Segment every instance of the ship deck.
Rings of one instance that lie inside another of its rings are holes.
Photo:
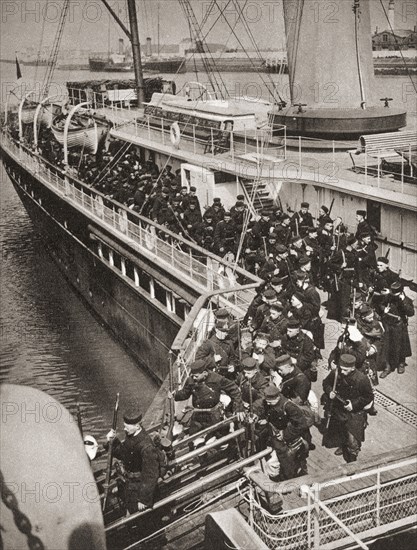
[[[392,175],[380,173],[376,170],[377,158],[365,160],[365,155],[353,156],[356,168],[348,151],[311,149],[309,140],[301,138],[298,148],[289,148],[284,146],[284,141],[274,138],[269,146],[262,146],[262,139],[258,135],[258,144],[250,131],[245,134],[237,132],[232,140],[229,148],[212,152],[210,142],[183,135],[177,148],[170,141],[168,120],[162,129],[148,126],[146,120],[134,123],[136,115],[143,116],[141,111],[121,109],[115,112],[110,109],[102,109],[101,113],[113,121],[117,126],[111,133],[115,137],[181,160],[199,165],[209,164],[213,170],[219,170],[246,178],[254,178],[258,177],[270,180],[283,181],[291,180],[300,184],[319,184],[321,187],[345,193],[348,191],[358,197],[375,200],[401,208],[417,211],[417,199],[416,186],[410,183],[397,181]],[[362,167],[368,162],[366,172]]]

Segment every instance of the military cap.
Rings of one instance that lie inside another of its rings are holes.
[[[277,276],[273,276],[271,280],[271,285],[281,285],[285,282],[286,278],[287,277],[281,278]]]
[[[296,318],[291,318],[288,323],[287,328],[292,329],[300,328],[301,325],[300,324],[299,320],[295,319]]]
[[[268,239],[274,239],[276,240],[278,236],[275,232],[273,232],[268,235]]]
[[[294,291],[293,296],[299,300],[304,303],[305,301],[305,297],[303,293],[301,292],[295,292]]]
[[[276,292],[272,289],[268,289],[264,291],[263,295],[266,300],[272,300],[276,299]]]
[[[313,234],[318,232],[318,229],[314,227],[310,227],[307,229],[308,233],[309,234]]]
[[[123,416],[123,419],[126,424],[133,425],[139,423],[142,419],[142,414],[138,409],[137,407],[132,407],[125,412]]]
[[[190,192],[196,192],[196,187],[195,186],[191,186],[190,188]]]
[[[271,311],[272,309],[280,312],[283,311],[284,308],[282,303],[278,301],[273,304],[272,303],[270,307]]]
[[[195,207],[197,206],[197,202],[196,201],[192,201],[192,200],[190,201],[188,206],[191,207],[191,206]]]
[[[224,213],[224,217],[231,217],[231,215],[230,211],[225,211]]]
[[[285,246],[281,244],[276,247],[276,252],[279,254],[283,254],[287,252],[288,252],[288,248]]]
[[[215,325],[215,329],[222,332],[226,332],[227,333],[229,329],[229,325],[227,320],[223,318],[219,319],[217,319]]]
[[[309,206],[310,206],[308,202],[302,202],[301,204],[301,208],[309,208]]]
[[[331,216],[325,216],[322,221],[323,225],[329,224],[333,224],[333,220],[329,217]]]
[[[369,304],[365,303],[359,308],[359,313],[362,317],[366,317],[367,316],[371,313],[373,312],[373,310],[370,306]]]
[[[372,235],[368,232],[363,232],[365,233],[362,233],[360,237],[362,240],[366,238],[370,238],[371,236]]]
[[[279,340],[272,340],[269,345],[273,348],[277,348],[281,347],[281,341]]]
[[[216,319],[220,320],[221,319],[225,319],[230,317],[228,310],[225,308],[221,308],[217,310],[214,312]]]
[[[355,368],[356,364],[356,357],[350,354],[342,354],[340,358],[340,365],[341,367],[350,368]]]
[[[244,199],[244,195],[243,194],[239,194],[239,196],[238,194],[236,198],[237,200],[238,201],[242,201],[243,203]]]
[[[327,206],[323,205],[319,208],[324,212],[326,213],[324,214],[328,214],[329,212],[329,208]]]
[[[257,364],[256,360],[252,357],[248,357],[242,360],[242,366],[244,370],[253,370],[256,368]]]
[[[357,239],[356,238],[354,235],[351,235],[347,237],[346,242],[347,245],[351,245],[356,242]]]
[[[258,332],[256,336],[255,340],[267,340],[265,341],[269,342],[269,335],[266,333],[262,332]]]
[[[365,210],[357,210],[356,213],[356,215],[363,216],[361,217],[366,217],[367,213]]]
[[[377,263],[381,263],[388,264],[389,262],[388,258],[387,258],[383,256],[377,258]]]
[[[193,362],[190,366],[190,370],[192,374],[199,374],[207,370],[207,365],[205,360],[200,359]]]
[[[302,256],[304,257],[300,258],[299,263],[300,266],[304,266],[310,263],[311,263],[311,258],[307,256]]]
[[[281,395],[279,390],[274,384],[270,384],[265,388],[264,393],[264,395],[266,400],[273,400],[280,396]]]
[[[402,292],[403,288],[403,286],[400,281],[396,281],[391,284],[390,289],[393,294],[397,294]]]
[[[213,198],[213,203],[221,203],[221,199],[217,197],[215,198]]]
[[[167,194],[169,194],[169,189],[165,187],[162,188],[162,193]]]
[[[181,189],[182,190],[188,191],[188,187],[186,186],[182,186]]]
[[[275,367],[283,366],[288,365],[292,365],[292,360],[289,354],[283,354],[278,357],[275,362]]]
[[[173,197],[172,201],[173,203],[177,203],[181,201],[180,197],[176,196],[174,197]]]
[[[281,217],[281,221],[287,220],[291,217],[288,214],[284,213],[283,213]]]
[[[292,237],[291,242],[293,244],[302,240],[302,237],[299,235],[295,235],[297,236]]]
[[[242,207],[244,206],[244,202],[239,200],[237,200],[235,204],[236,207]]]
[[[172,166],[171,165],[167,165],[166,168],[167,171],[171,171],[172,170]]]

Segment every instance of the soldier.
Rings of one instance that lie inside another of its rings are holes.
[[[399,274],[392,271],[389,267],[389,261],[387,257],[382,256],[377,258],[377,270],[374,277],[373,285],[374,291],[373,298],[378,304],[380,296],[388,294],[387,289],[395,282],[399,280]]]
[[[252,323],[251,323],[254,331],[259,330],[264,320],[269,314],[270,309],[271,305],[278,301],[276,292],[270,288],[266,288],[263,293],[263,303],[259,305],[255,312],[254,317]]]
[[[307,423],[301,409],[294,403],[284,397],[275,385],[271,384],[266,387],[264,393],[265,397],[261,404],[255,408],[255,412],[259,418],[268,420],[268,442],[272,447],[279,461],[280,468],[279,475],[271,478],[274,481],[284,481],[307,473],[306,459],[308,455],[308,447],[306,442],[303,438],[307,430]]]
[[[319,215],[317,221],[318,228],[323,228],[325,224],[329,219],[330,217],[329,212],[329,208],[324,205],[320,206]]]
[[[151,219],[159,223],[158,220],[160,214],[160,210],[163,208],[168,209],[168,202],[169,190],[165,187],[163,187],[160,194],[156,195],[152,205],[151,215]]]
[[[312,322],[313,316],[312,307],[306,302],[305,297],[302,292],[297,291],[292,294],[290,301],[290,309],[288,315],[289,318],[296,319],[300,324],[301,328],[306,330],[310,330],[311,320]]]
[[[234,206],[231,207],[230,211],[234,225],[236,226],[237,233],[240,235],[241,234],[247,210],[243,201],[237,200]]]
[[[214,334],[209,338],[203,342],[196,352],[195,359],[206,361],[204,363],[210,367],[216,365],[216,368],[223,374],[231,378],[235,378],[235,367],[236,359],[233,347],[228,334],[229,330],[228,324],[223,322],[217,321],[215,327]]]
[[[328,267],[330,278],[332,292],[329,298],[328,319],[334,319],[340,322],[347,316],[350,307],[351,289],[356,285],[358,272],[357,271],[357,256],[356,254],[357,242],[355,237],[351,236],[347,239],[347,245],[345,249],[338,250],[328,261]]]
[[[220,198],[217,197],[213,199],[213,203],[211,207],[209,208],[213,211],[212,212],[214,219],[215,224],[216,224],[224,218],[225,209],[221,202]]]
[[[220,397],[222,391],[231,398],[233,410],[238,414],[239,420],[243,421],[244,417],[244,409],[240,390],[235,383],[221,375],[208,369],[206,361],[202,360],[196,360],[190,367],[190,375],[186,380],[183,388],[173,393],[175,401],[181,401],[186,400],[192,397],[192,401],[193,411],[189,428],[189,434],[192,435],[203,429],[213,425],[222,420],[223,416],[223,410]]]
[[[356,325],[356,320],[352,317],[346,324],[345,329],[336,346],[330,353],[328,360],[329,368],[334,369],[336,367],[340,357],[344,354],[348,354],[355,357],[355,364],[356,368],[366,374],[366,367],[365,363],[367,356],[367,352],[369,348],[369,344],[358,329]]]
[[[356,369],[355,364],[355,357],[349,354],[343,354],[340,359],[340,369],[333,369],[323,382],[324,399],[326,415],[330,417],[329,426],[323,439],[323,445],[328,448],[338,447],[334,453],[338,456],[342,455],[347,463],[356,461],[361,448],[361,444],[365,438],[365,431],[367,424],[367,411],[373,404],[373,393],[370,381],[366,375]]]
[[[293,318],[289,320],[286,333],[283,337],[281,343],[281,348],[284,353],[288,354],[297,361],[297,365],[313,383],[317,378],[317,372],[315,372],[316,349],[312,340],[309,336],[300,330],[301,329],[300,322],[296,319]]]
[[[386,333],[387,365],[386,369],[381,373],[380,378],[384,378],[396,369],[400,375],[405,372],[406,358],[411,356],[412,354],[408,330],[408,318],[414,315],[414,307],[411,299],[406,296],[403,291],[403,286],[399,280],[391,284],[390,291],[390,295],[386,296],[383,303],[384,307],[382,316],[382,320]]]
[[[252,233],[257,242],[258,246],[262,246],[265,247],[266,240],[269,235],[272,225],[270,221],[270,211],[264,208],[261,212],[261,216],[259,220],[256,221],[252,229]]]
[[[202,217],[197,202],[190,200],[187,208],[184,212],[182,217],[184,226],[188,233],[194,239],[199,225],[202,221]]]
[[[375,231],[373,227],[369,224],[366,218],[368,213],[364,210],[356,210],[356,219],[358,223],[356,232],[354,237],[358,240],[360,240],[364,234],[369,234],[375,237]]]
[[[284,308],[281,302],[276,302],[270,306],[268,315],[264,319],[260,329],[261,332],[268,334],[270,342],[271,341],[281,340],[283,336],[286,332],[289,321],[287,317],[284,313]]]
[[[230,212],[226,211],[224,214],[224,219],[217,223],[214,236],[215,244],[217,250],[219,255],[223,256],[229,252],[235,253],[236,249],[237,242],[237,232],[236,227],[233,222],[231,216]]]
[[[296,270],[299,266],[299,262],[301,258],[305,257],[305,247],[304,242],[301,236],[297,235],[291,239],[291,245],[289,251],[292,263],[292,264]]]
[[[366,353],[367,357],[366,362],[369,369],[369,376],[373,385],[378,385],[378,371],[386,370],[386,355],[385,330],[381,322],[377,317],[373,309],[366,302],[358,309],[357,322],[358,329],[361,333],[368,341],[370,345]]]
[[[257,401],[264,399],[264,389],[268,386],[268,382],[263,373],[260,372],[258,364],[255,358],[251,357],[247,357],[242,360],[242,367],[243,371],[239,374],[236,382],[241,391],[243,403],[247,409],[250,404],[257,406]]]
[[[195,203],[196,205],[196,209],[200,212],[201,212],[201,208],[198,197],[196,195],[196,187],[192,186],[191,185],[188,195],[183,198],[182,203],[181,205],[184,210],[184,211],[188,208],[191,203]]]
[[[285,354],[278,357],[276,361],[275,367],[281,377],[280,390],[283,396],[302,407],[308,407],[307,411],[311,411],[310,418],[313,419],[314,414],[310,407],[308,397],[311,390],[311,381],[296,365],[296,363],[289,355]],[[306,430],[305,438],[309,445],[309,450],[314,450],[315,446],[312,442],[312,437],[309,429]]]
[[[141,425],[142,415],[136,408],[126,412],[123,417],[126,436],[125,440],[122,442],[117,438],[115,430],[110,430],[107,435],[107,442],[113,439],[113,453],[114,457],[122,461],[125,470],[126,486],[126,504],[128,511],[132,514],[152,507],[156,493],[160,462],[157,450],[149,435],[143,429]],[[104,446],[108,449],[108,443]]]
[[[299,235],[303,237],[307,234],[308,228],[314,227],[314,223],[313,218],[309,210],[309,206],[310,206],[308,202],[302,202],[300,212],[295,212],[291,220],[291,228],[294,234]]]

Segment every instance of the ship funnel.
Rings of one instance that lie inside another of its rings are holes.
[[[120,38],[119,41],[119,49],[118,53],[121,55],[125,54],[124,53],[124,42],[123,38]]]
[[[150,37],[147,37],[146,42],[146,56],[150,57],[152,54],[152,41]]]

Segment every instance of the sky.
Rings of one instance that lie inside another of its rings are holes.
[[[37,51],[41,45],[48,46],[52,44],[56,31],[63,0],[1,0],[0,58],[13,58],[16,51],[23,51],[29,47],[35,47]],[[124,36],[117,25],[109,16],[104,4],[99,0],[71,0],[67,21],[62,40],[62,49],[90,49],[94,51],[106,51],[109,34],[111,47],[116,49],[117,39]],[[188,24],[179,4],[178,0],[136,0],[141,41],[143,44],[147,36],[151,36],[153,43],[157,42],[157,24],[159,11],[160,44],[177,43],[189,36]],[[282,0],[237,0],[244,15],[249,28],[260,49],[278,49],[283,47],[284,39],[282,9]],[[242,22],[238,20],[238,11],[234,5],[235,0],[191,0],[191,4],[199,23],[206,17],[205,31],[211,29],[207,37],[208,42],[227,43],[229,48],[238,47],[238,41],[231,33],[230,28],[221,16],[221,9],[225,11],[230,26],[234,28],[245,47],[249,47],[252,41]],[[413,0],[395,0],[396,28],[413,28],[416,23],[417,3]],[[372,32],[377,25],[380,31],[388,27],[381,5],[381,0],[362,0],[371,2],[371,12]],[[353,0],[304,0],[315,14],[317,9],[331,9],[337,1],[353,2]],[[110,4],[119,14],[122,20],[127,21],[126,0],[109,0]],[[387,10],[389,0],[382,0]],[[214,8],[210,11],[209,7],[214,4]]]

